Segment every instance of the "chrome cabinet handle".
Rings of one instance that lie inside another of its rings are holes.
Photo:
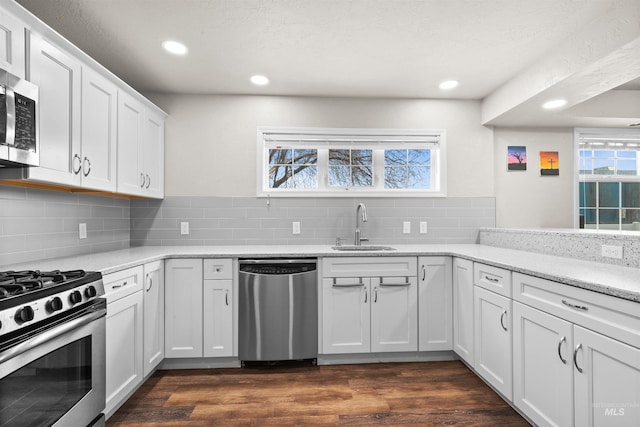
[[[583,369],[578,366],[577,361],[577,355],[578,351],[582,348],[582,344],[578,344],[574,350],[573,359],[574,364],[579,373],[583,373]]]
[[[485,276],[485,280],[487,280],[489,282],[494,283],[498,283],[499,281],[499,279],[490,277],[489,276]]]
[[[424,265],[422,265],[421,268],[421,273],[422,271],[421,278],[422,276],[421,280],[424,281],[426,278],[426,269]]]
[[[114,285],[113,284],[112,289],[114,289],[126,286],[127,285],[127,281],[124,282],[120,285]]]
[[[366,304],[368,300],[368,292],[365,288],[365,298],[364,303]]]
[[[225,303],[228,307],[229,305],[229,301],[228,296],[229,292],[227,289],[225,292]]]
[[[149,286],[146,291],[149,292],[151,289],[153,285],[153,281],[151,276],[149,275],[151,274],[147,274],[146,276],[149,283]]]
[[[86,157],[84,157],[83,164],[83,175],[86,177],[90,174],[91,170],[91,165],[90,160]],[[85,168],[85,164],[86,166],[88,163],[88,168]]]
[[[144,174],[142,173],[140,173],[141,181],[142,181],[140,185],[141,188],[144,188],[145,187],[146,179]]]
[[[500,320],[501,325],[504,331],[507,331],[507,329],[504,324],[503,320],[507,313],[507,310],[504,310],[501,315]]]
[[[563,364],[565,364],[566,366],[567,360],[562,357],[561,348],[563,343],[566,342],[566,338],[564,335],[559,342],[557,347],[558,355]]]
[[[374,287],[374,303],[377,303],[378,295],[377,287]]]
[[[147,181],[145,188],[147,188],[148,189],[150,185],[151,180],[149,175],[147,173],[146,175],[146,183]]]
[[[73,173],[77,175],[81,170],[82,168],[82,162],[80,157],[78,154],[74,154],[73,158],[73,162],[72,169]],[[76,167],[76,163],[77,165],[77,170]],[[76,162],[77,159],[77,164]]]
[[[346,288],[359,287],[363,287],[364,285],[364,283],[351,284],[338,284],[334,283],[332,286],[332,287],[337,288]]]
[[[409,286],[412,284],[409,282],[405,282],[407,283],[380,283],[379,287],[404,287]]]
[[[586,311],[588,311],[588,307],[586,306],[577,305],[570,303],[563,299],[562,302],[565,305],[575,309]]]

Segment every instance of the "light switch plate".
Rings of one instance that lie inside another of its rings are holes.
[[[300,234],[301,231],[300,226],[300,222],[298,221],[294,221],[292,224],[292,234]]]
[[[411,232],[411,222],[409,221],[404,221],[403,224],[403,233],[406,234],[410,234]]]
[[[420,221],[420,234],[427,234],[427,221]]]
[[[79,223],[79,239],[86,239],[87,237],[87,228],[86,223]]]
[[[602,256],[605,257],[618,259],[622,259],[623,255],[623,247],[621,246],[607,245],[602,245]]]
[[[180,231],[181,235],[189,235],[189,222],[181,222],[180,225]]]

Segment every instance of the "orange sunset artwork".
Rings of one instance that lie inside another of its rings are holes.
[[[555,176],[559,175],[559,155],[557,151],[540,151],[540,171],[542,176]]]

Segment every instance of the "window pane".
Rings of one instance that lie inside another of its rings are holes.
[[[600,182],[598,187],[599,193],[599,207],[619,207],[619,182],[612,183]]]
[[[629,207],[640,208],[640,182],[633,182],[629,183],[622,183],[622,207]]]
[[[598,209],[599,217],[599,225],[609,225],[614,224],[617,226],[619,222],[619,209]],[[609,226],[605,228],[610,228]]]
[[[372,165],[372,150],[351,150],[351,165]]]
[[[293,164],[317,164],[317,149],[293,149]]]
[[[402,166],[385,166],[385,188],[406,188],[407,178],[406,167]]]
[[[293,188],[293,184],[291,180],[292,176],[292,166],[274,166],[270,168],[269,181],[269,188]]]
[[[385,165],[405,165],[407,162],[407,150],[385,150]]]
[[[329,149],[329,165],[350,165],[350,149]]]
[[[408,169],[408,188],[430,188],[430,178],[431,168],[426,166],[409,166]]]
[[[292,149],[269,149],[269,160],[270,166],[277,164],[292,164]]]
[[[355,166],[350,169],[352,174],[351,179],[352,186],[371,186],[373,181],[372,180],[372,168],[368,166]]]
[[[614,169],[615,159],[594,159],[593,165],[594,169],[594,174],[601,175],[611,175],[614,173]]]
[[[612,158],[615,156],[615,152],[611,150],[594,150],[594,157],[597,158]]]
[[[636,160],[628,160],[624,159],[626,160],[618,160],[617,163],[617,174],[622,175],[635,175],[637,174],[636,169]]]
[[[635,159],[636,157],[636,151],[618,151],[617,153],[617,157],[622,158]]]
[[[596,224],[597,215],[596,214],[596,209],[580,209],[580,214],[584,216],[585,225],[586,224]]]
[[[582,174],[592,174],[593,170],[593,162],[591,158],[585,158],[581,157],[579,160],[579,173]]]
[[[408,164],[411,165],[425,165],[425,166],[430,164],[430,157],[431,153],[430,150],[424,149],[419,150],[408,150]]]
[[[640,223],[640,209],[630,209],[626,208],[628,209],[622,209],[622,224],[629,224]],[[632,229],[636,229],[633,227],[625,227],[625,229]]]
[[[340,186],[345,187],[350,185],[350,166],[329,166],[328,170],[329,182],[329,186]]]
[[[579,202],[581,207],[596,207],[596,183],[590,182],[580,182],[579,184],[580,198]]]
[[[579,155],[582,159],[582,157],[588,158],[592,157],[593,152],[591,151],[593,150],[581,150],[579,151]]]
[[[306,188],[306,189],[318,187],[317,166],[303,166],[305,167],[296,168],[294,172],[293,183],[294,188]]]

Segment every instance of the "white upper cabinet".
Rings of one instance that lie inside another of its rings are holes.
[[[18,19],[4,10],[0,9],[0,68],[20,77],[25,78],[25,25]]]
[[[164,117],[152,111],[141,102],[127,93],[120,90],[118,101],[118,125],[117,129],[118,141],[118,149],[117,192],[122,193],[147,197],[162,198],[164,194]]]
[[[28,169],[28,179],[65,185],[80,186],[82,163],[80,142],[81,130],[81,62],[73,56],[41,36],[31,33],[30,38],[30,58],[29,79],[39,87],[38,120],[41,152],[40,157],[40,167]]]

